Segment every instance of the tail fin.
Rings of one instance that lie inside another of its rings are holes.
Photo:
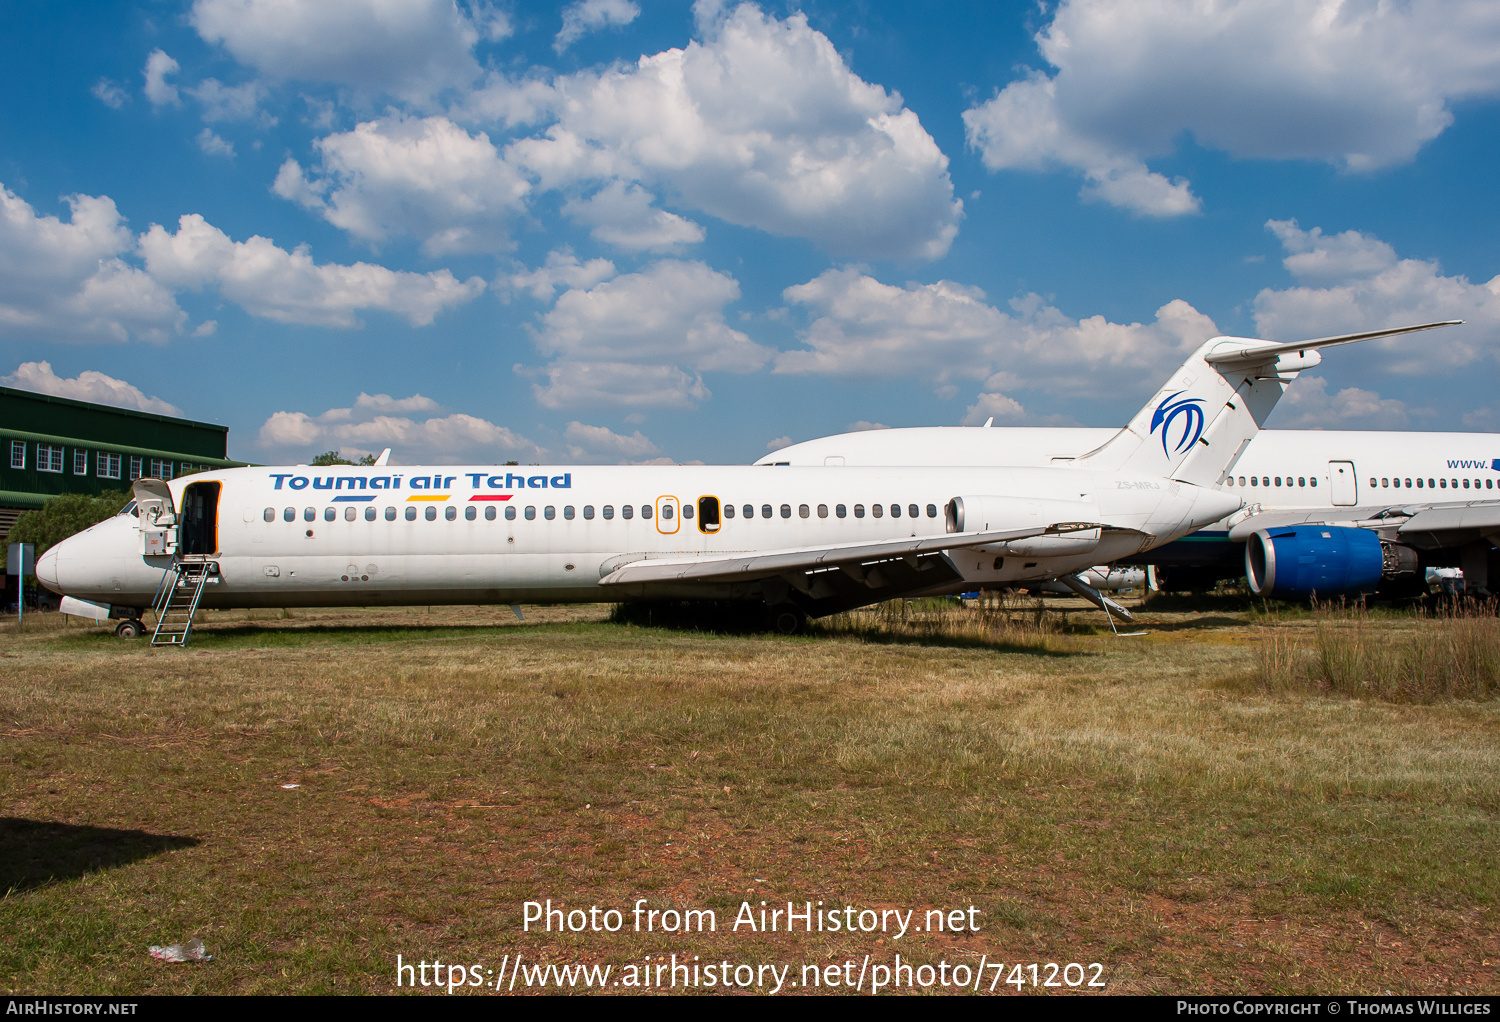
[[[1258,339],[1218,336],[1204,343],[1119,433],[1075,462],[1078,466],[1162,476],[1201,486],[1220,483],[1263,424],[1291,381],[1301,372],[1321,363],[1319,348],[1457,324],[1463,321],[1447,321],[1288,343],[1275,343]]]

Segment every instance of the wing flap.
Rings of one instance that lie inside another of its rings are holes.
[[[797,548],[731,556],[654,558],[644,558],[621,565],[599,580],[602,587],[657,582],[709,582],[742,581],[794,572],[801,572],[871,561],[920,556],[943,550],[980,546],[1050,534],[1099,528],[1096,523],[1069,523],[1068,525],[916,537],[881,542],[812,548]]]

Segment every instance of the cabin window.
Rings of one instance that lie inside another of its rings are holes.
[[[549,521],[554,520],[556,516],[556,510],[554,506],[549,505],[544,507],[544,518]]]
[[[1441,488],[1447,488],[1447,479],[1440,479],[1439,481]]]
[[[749,519],[754,518],[755,514],[753,505],[745,504],[742,508],[744,518]]]
[[[765,518],[769,518],[773,517],[773,509],[771,505],[767,504],[762,506],[761,513],[761,517]]]
[[[308,507],[304,509],[303,515],[304,521],[309,522],[315,521],[317,516],[315,507]]]
[[[1316,488],[1317,482],[1316,477],[1311,477],[1309,485]]]
[[[879,504],[871,505],[871,511],[874,518],[880,518],[884,515],[884,510],[883,506]]]
[[[484,515],[486,521],[492,521],[496,520],[497,514],[495,506],[492,504],[487,504],[484,510],[485,514]]]
[[[428,504],[425,509],[424,517],[428,521],[435,521],[437,516],[437,510],[435,506],[431,504]]]
[[[276,512],[274,508],[269,507],[264,509],[263,516],[263,520],[266,522],[274,522],[276,517]]]
[[[448,521],[455,521],[457,517],[457,506],[449,505],[444,507],[444,518]]]
[[[1249,485],[1252,487],[1256,487],[1258,484],[1258,478],[1253,476],[1250,479]]]
[[[610,520],[614,518],[615,514],[615,508],[611,505],[604,505],[601,510],[602,517],[606,520]]]
[[[373,506],[366,506],[364,510],[364,520],[372,522],[377,520],[377,509]]]
[[[892,518],[900,518],[902,514],[902,509],[900,504],[892,504],[890,509]]]
[[[648,520],[652,518],[652,505],[646,504],[641,506],[641,517]]]
[[[1377,480],[1371,476],[1369,484],[1371,488],[1375,488],[1378,484],[1377,485]]]
[[[920,514],[920,510],[918,506],[914,504],[908,506],[908,517],[917,518]]]
[[[692,520],[695,514],[693,504],[684,504],[682,508],[682,517],[687,520]]]
[[[634,511],[633,506],[627,504],[621,506],[621,517],[626,520],[632,519],[634,515]]]
[[[405,508],[405,512],[404,516],[406,521],[415,521],[417,517],[417,509],[413,506],[409,505]]]
[[[384,517],[386,521],[395,521],[397,517],[397,508],[393,506],[389,506],[385,508]]]
[[[464,516],[466,521],[477,521],[478,511],[474,505],[470,504],[464,508]]]
[[[294,522],[296,519],[296,508],[288,507],[283,510],[283,519],[287,522]]]
[[[1416,481],[1417,488],[1423,488],[1424,484],[1422,479],[1418,478]]]
[[[344,516],[346,521],[353,522],[357,520],[358,510],[352,506],[347,506],[345,509]]]
[[[570,505],[564,507],[563,512],[563,516],[565,520],[573,520],[575,517],[575,508]]]
[[[720,518],[720,504],[717,498],[712,496],[701,496],[698,501],[697,511],[698,527],[700,532],[710,534],[718,531],[721,525]],[[724,510],[732,517],[733,510],[732,506],[727,506]],[[686,505],[684,509],[684,513],[691,509],[691,505]]]
[[[533,506],[528,506],[525,508],[524,515],[525,519],[529,521],[534,520],[536,516],[536,508]]]
[[[825,519],[828,517],[829,511],[827,504],[819,504],[817,510],[817,514],[820,519]]]
[[[838,504],[835,508],[835,513],[838,518],[842,519],[847,517],[847,510],[846,506],[842,504]]]
[[[1469,488],[1469,480],[1464,478],[1463,483],[1463,488]]]
[[[723,507],[723,514],[725,518],[732,519],[735,517],[735,509],[734,505],[726,503]]]
[[[780,511],[781,517],[785,519],[791,517],[791,506],[788,504],[784,504],[780,506]]]
[[[1493,483],[1492,479],[1485,479],[1485,488],[1490,490],[1493,486]]]
[[[595,508],[591,505],[585,505],[583,508],[582,515],[585,520],[592,520],[595,516]]]
[[[809,506],[805,504],[800,504],[798,510],[799,517],[805,519],[810,517],[811,512]]]
[[[1305,477],[1298,477],[1298,487],[1306,487],[1306,481]]]
[[[505,509],[505,519],[508,521],[514,521],[516,518],[516,507],[512,506],[507,506]]]
[[[863,519],[865,516],[865,507],[861,504],[856,504],[854,507],[854,517],[857,519]]]
[[[661,508],[661,518],[664,520],[671,520],[673,517],[673,509],[671,504],[664,504]]]
[[[937,518],[937,507],[933,504],[928,504],[926,507],[926,513],[928,518]]]

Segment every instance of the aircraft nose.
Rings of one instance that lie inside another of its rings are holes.
[[[35,566],[35,573],[38,580],[46,587],[54,592],[61,593],[58,577],[58,559],[55,546],[38,557]]]

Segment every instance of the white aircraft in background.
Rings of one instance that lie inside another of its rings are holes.
[[[1322,347],[1434,326],[1427,325],[1286,344],[1219,336],[1202,345],[1125,428],[1097,448],[1060,465],[1007,467],[726,467],[251,467],[206,472],[172,481],[138,479],[127,511],[51,548],[36,563],[41,583],[66,597],[63,612],[122,620],[120,634],[140,634],[142,607],[158,607],[157,641],[185,642],[196,607],[261,607],[610,601],[660,599],[760,601],[778,631],[795,631],[804,619],[897,597],[930,595],[1061,578],[1171,542],[1234,513],[1245,500],[1219,484],[1296,374],[1319,363]]]
[[[1460,565],[1470,591],[1486,592],[1500,565],[1500,435],[1484,433],[1293,430],[1261,430],[1215,485],[1244,499],[1246,507],[1204,529],[1119,562],[1161,568],[1170,585],[1200,585],[1248,571],[1253,591],[1292,596],[1370,588],[1377,582],[1421,586],[1430,568],[1445,571]],[[789,445],[757,461],[759,466],[1010,465],[1067,465],[1108,442],[1119,431],[1109,428],[911,427],[844,433]],[[1359,528],[1382,543],[1378,549],[1365,539],[1356,553],[1304,550],[1305,539],[1335,539],[1344,528]],[[1277,546],[1319,561],[1319,570],[1294,576],[1274,572]],[[1141,583],[1134,572],[1110,578],[1100,566],[1089,581],[1103,590]],[[1361,569],[1340,568],[1350,585],[1338,585],[1336,566],[1350,557],[1365,562]],[[1316,525],[1318,535],[1287,531]]]

